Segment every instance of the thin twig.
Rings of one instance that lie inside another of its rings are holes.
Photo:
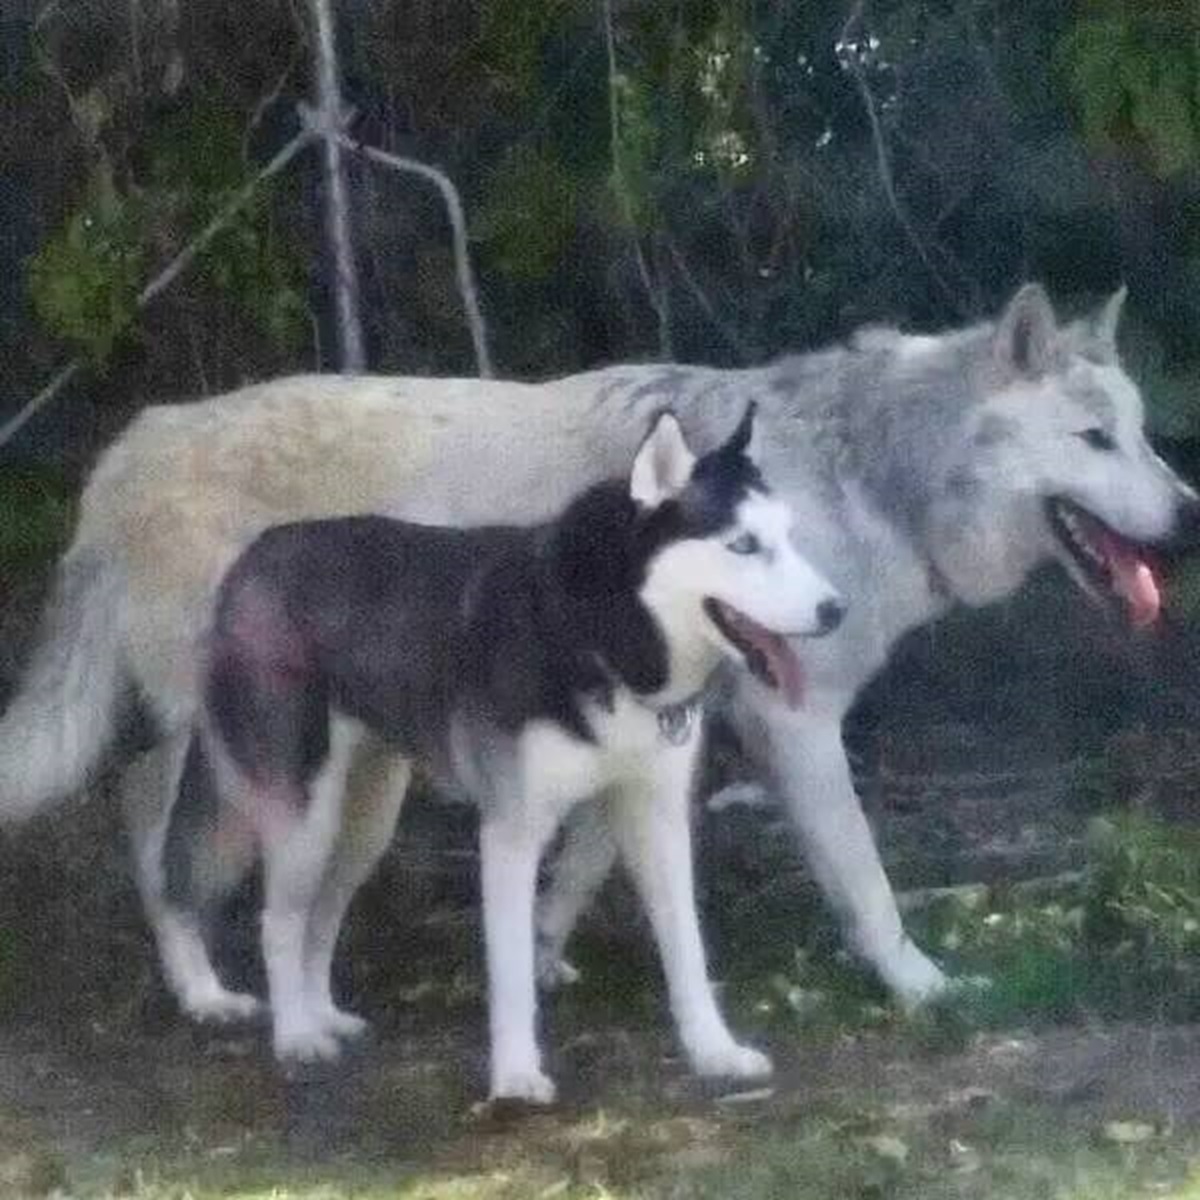
[[[678,273],[711,324],[735,352],[743,364],[752,360],[752,356],[746,344],[734,326],[722,319],[718,313],[712,300],[703,289],[693,273],[689,264],[673,239],[668,237],[665,244]]]
[[[60,373],[16,414],[0,428],[0,447],[6,445],[32,417],[62,391],[65,387],[83,367],[82,359],[74,359]]]
[[[393,154],[357,142],[343,133],[340,140],[345,147],[375,162],[399,171],[415,174],[434,184],[444,200],[452,230],[457,279],[475,351],[478,373],[481,378],[493,377],[493,369],[487,344],[486,327],[480,307],[469,252],[466,221],[460,195],[453,181],[442,170],[417,160]]]
[[[896,189],[891,162],[874,97],[857,53],[851,48],[852,29],[857,25],[861,26],[866,0],[857,0],[841,32],[838,48],[844,51],[840,56],[852,74],[863,101],[871,129],[880,180],[889,204],[898,223],[932,277],[958,316],[963,319],[967,315],[956,293],[934,262]]]
[[[162,273],[143,288],[136,301],[136,307],[141,310],[173,283],[195,258],[245,205],[263,182],[278,172],[312,141],[312,133],[306,128],[291,139],[256,176],[239,189],[196,238],[166,267]]]
[[[608,64],[611,169],[617,198],[630,231],[635,261],[650,304],[658,320],[660,354],[667,359],[673,357],[669,313],[663,297],[653,281],[635,226],[634,216],[627,193],[621,164],[620,141],[620,119],[618,99],[619,77],[616,60],[615,36],[611,0],[603,0],[604,30]]]

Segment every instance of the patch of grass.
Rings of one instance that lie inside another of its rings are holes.
[[[596,1116],[582,1123],[542,1118],[475,1152],[489,1163],[421,1170],[356,1164],[349,1160],[290,1166],[239,1160],[182,1168],[160,1159],[124,1167],[121,1179],[68,1194],[83,1200],[681,1200],[981,1200],[1132,1200],[1153,1195],[1192,1200],[1200,1196],[1195,1139],[1129,1123],[1120,1125],[1065,1119],[1059,1110],[994,1104],[977,1109],[948,1101],[930,1112],[848,1108],[781,1120],[778,1114],[729,1121],[723,1130],[703,1121],[662,1133],[675,1122]]]

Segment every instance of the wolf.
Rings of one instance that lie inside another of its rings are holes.
[[[198,403],[147,408],[100,458],[82,494],[77,532],[63,560],[38,648],[0,725],[0,820],[20,821],[74,790],[98,767],[130,710],[150,716],[157,740],[124,769],[120,789],[142,896],[171,989],[192,1016],[217,1020],[245,1016],[248,1002],[220,987],[198,931],[163,901],[162,845],[199,702],[200,654],[220,579],[241,550],[272,523],[367,512],[448,525],[548,520],[579,489],[624,471],[653,411],[669,405],[697,453],[720,444],[750,398],[757,400],[763,471],[797,514],[803,553],[853,604],[836,633],[805,648],[805,705],[794,711],[747,672],[732,687],[726,710],[758,772],[786,809],[819,887],[842,920],[850,945],[905,1005],[919,1004],[947,987],[944,972],[907,935],[851,779],[841,735],[842,718],[902,635],[959,605],[980,606],[1006,598],[1040,565],[1057,561],[1085,596],[1140,624],[1153,623],[1161,602],[1147,547],[1194,541],[1200,517],[1198,496],[1150,449],[1139,390],[1121,364],[1116,341],[1124,290],[1078,320],[1062,323],[1042,286],[1027,283],[994,319],[930,336],[873,328],[838,346],[737,370],[658,364],[622,365],[541,383],[376,377],[304,376],[271,381]],[[589,806],[572,822],[538,925],[545,976],[567,976],[561,954],[571,927],[614,860],[603,807]],[[368,741],[350,771],[347,811],[378,811],[371,798],[395,794],[398,760]],[[387,821],[355,835],[378,840]]]
[[[329,970],[343,914],[369,862],[339,836],[344,785],[356,744],[368,733],[478,805],[492,1040],[491,1097],[548,1103],[555,1095],[537,1043],[533,923],[536,879],[541,852],[568,810],[601,794],[658,940],[679,1034],[694,1067],[705,1074],[752,1076],[770,1072],[767,1058],[733,1040],[712,997],[694,905],[689,848],[689,793],[701,740],[691,711],[721,661],[741,663],[791,708],[803,700],[796,639],[827,635],[844,617],[845,601],[795,550],[790,509],[771,493],[754,461],[752,406],[727,442],[697,460],[670,412],[658,415],[626,478],[592,486],[546,526],[446,529],[366,515],[273,526],[240,555],[220,588],[209,642],[199,725],[167,842],[175,892],[197,910],[262,852],[266,870],[262,932],[277,1055],[283,1059],[331,1058],[364,1024],[332,1002]],[[207,822],[184,810],[215,788]]]

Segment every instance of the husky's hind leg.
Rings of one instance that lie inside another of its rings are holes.
[[[262,1005],[254,996],[229,990],[221,983],[211,961],[199,915],[193,907],[174,904],[166,896],[164,850],[172,811],[175,806],[190,734],[157,745],[126,767],[118,785],[133,855],[136,879],[143,906],[154,936],[165,981],[185,1014],[198,1021],[218,1023],[247,1020],[257,1015]]]
[[[337,1007],[331,991],[331,969],[340,928],[355,893],[373,871],[389,845],[411,777],[411,764],[376,742],[361,747],[351,767],[347,783],[340,831],[313,910],[308,930],[306,969],[310,1009],[321,1017],[326,1027],[339,1036],[352,1037],[366,1031],[367,1023],[361,1018]]]
[[[265,867],[265,900],[262,921],[262,942],[272,1007],[274,1048],[277,1059],[304,1062],[336,1058],[341,1048],[324,1012],[313,1006],[308,979],[309,929],[338,836],[347,774],[362,728],[349,720],[334,720],[330,724],[328,749],[323,763],[309,783],[281,773],[267,786],[257,786],[241,772],[231,771],[238,801],[260,823]]]
[[[772,1071],[770,1060],[758,1051],[737,1042],[722,1017],[709,980],[695,903],[690,824],[690,787],[696,755],[694,746],[659,747],[647,760],[640,775],[616,792],[609,801],[613,827],[622,855],[645,905],[658,944],[677,1030],[694,1069],[703,1076],[763,1077]]]
[[[536,920],[537,977],[542,988],[552,989],[562,984],[573,984],[580,979],[579,971],[565,958],[566,946],[574,927],[610,873],[618,857],[606,801],[598,799],[590,803],[578,805],[566,818],[562,843],[551,864],[549,881],[538,902]]]

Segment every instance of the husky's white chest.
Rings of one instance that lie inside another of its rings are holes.
[[[518,739],[517,760],[522,792],[533,802],[566,806],[649,771],[654,756],[669,754],[695,755],[699,745],[700,714],[696,708],[672,710],[665,716],[624,694],[619,694],[611,711],[597,707],[586,714],[597,740],[589,743],[574,737],[555,723],[540,720],[527,726]]]

